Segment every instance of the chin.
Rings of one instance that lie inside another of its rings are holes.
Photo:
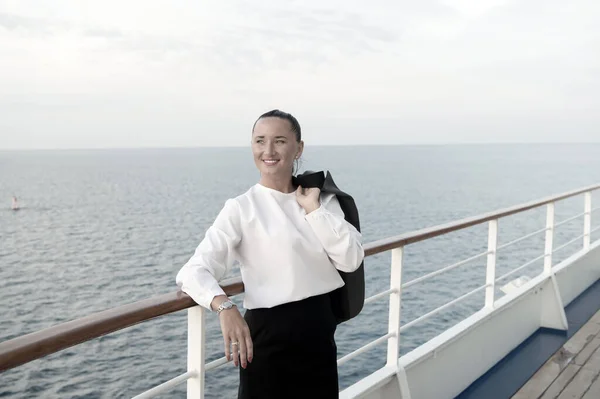
[[[275,168],[270,168],[266,167],[268,168],[261,168],[261,173],[263,176],[276,177],[284,177],[287,175],[292,176],[291,169],[288,174],[287,172],[286,174],[286,170],[279,167]]]

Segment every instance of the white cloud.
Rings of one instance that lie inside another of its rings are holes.
[[[260,112],[277,107],[295,113],[314,144],[486,141],[599,141],[597,107],[600,102],[600,30],[595,22],[600,16],[600,5],[590,0],[558,1],[451,0],[412,2],[370,1],[290,2],[104,1],[0,1],[0,148],[142,146],[245,145],[251,124]],[[378,126],[367,134],[363,133],[371,126]]]

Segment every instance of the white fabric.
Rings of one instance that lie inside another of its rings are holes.
[[[223,208],[187,263],[182,267],[176,277],[177,284],[200,305],[208,309],[215,296],[225,295],[218,283],[237,260],[240,264],[241,275],[245,286],[244,308],[267,308],[331,291],[345,285],[336,269],[347,272],[355,271],[360,265],[364,257],[361,234],[345,220],[337,198],[334,194],[321,194],[321,207],[307,215],[297,202],[295,192],[285,194],[256,183],[245,193],[235,198],[227,200]]]

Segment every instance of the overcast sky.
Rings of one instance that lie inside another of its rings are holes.
[[[417,0],[321,1],[79,0],[0,0],[0,148],[69,148],[207,146],[249,145],[251,125],[259,114],[276,107],[295,114],[302,125],[306,145],[489,142],[600,142],[600,3],[596,0]]]

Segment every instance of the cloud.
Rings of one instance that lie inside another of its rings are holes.
[[[212,24],[209,29],[199,30],[196,35],[170,35],[152,33],[141,30],[128,30],[65,21],[5,14],[0,14],[0,25],[11,31],[22,30],[31,36],[43,33],[48,36],[73,35],[80,37],[81,46],[90,50],[104,51],[110,49],[117,51],[134,51],[156,60],[169,53],[182,53],[227,67],[245,66],[251,69],[284,68],[298,61],[316,65],[328,62],[337,57],[373,53],[384,51],[384,45],[398,40],[397,32],[365,21],[361,14],[328,8],[301,8],[296,5],[294,9],[257,7],[242,7],[243,19],[235,20],[231,23]],[[104,43],[93,42],[98,39],[103,39]]]
[[[52,34],[55,29],[66,29],[70,24],[60,21],[52,21],[40,18],[34,18],[23,16],[0,12],[0,33],[3,29],[12,33],[41,36],[47,36]]]
[[[527,139],[551,137],[575,137],[565,126],[571,125],[600,140],[595,124],[600,122],[594,111],[600,100],[600,31],[596,22],[600,15],[600,5],[592,0],[557,1],[478,0],[364,1],[355,0],[256,2],[233,0],[222,2],[175,0],[117,1],[34,0],[0,5],[0,121],[0,146],[79,145],[101,146],[106,143],[202,144],[246,144],[227,132],[245,131],[258,112],[277,107],[295,112],[314,132],[327,125],[327,133],[317,137],[329,142],[340,136],[353,143],[372,140],[378,143],[412,141],[415,133],[425,142],[464,140],[482,135],[499,141],[506,126],[526,126]],[[20,141],[15,135],[4,136],[8,129],[28,132],[37,139]],[[369,125],[378,126],[378,133],[362,134]],[[130,131],[140,132],[141,136],[118,138]],[[105,140],[107,130],[114,136]],[[221,131],[217,136],[205,132]]]
[[[98,28],[87,28],[82,31],[84,37],[100,38],[113,39],[121,39],[125,38],[125,34],[122,31],[114,29]]]
[[[0,13],[0,27],[9,30],[15,30],[21,27],[31,28],[33,26],[31,18],[26,18],[14,15],[7,14],[3,13]]]

